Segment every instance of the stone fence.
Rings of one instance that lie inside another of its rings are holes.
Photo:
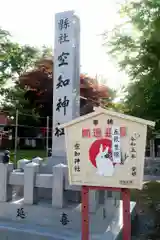
[[[0,202],[6,202],[13,201],[13,196],[15,193],[19,197],[19,192],[22,199],[23,197],[23,203],[28,205],[32,205],[40,202],[40,198],[43,197],[43,201],[44,200],[48,199],[47,195],[51,195],[50,199],[53,207],[63,208],[66,203],[66,198],[72,201],[72,203],[81,203],[81,192],[80,194],[81,187],[77,186],[70,186],[68,180],[68,170],[67,165],[61,164],[56,165],[52,167],[52,173],[41,173],[43,161],[33,159],[32,162],[28,160],[20,160],[18,163],[18,168],[14,171],[12,163],[6,164],[0,163]],[[114,192],[109,198],[105,192],[103,197],[99,195],[103,195],[96,191],[90,191],[89,202],[89,206],[90,212],[95,212],[102,199],[107,202],[108,198],[117,199],[117,204],[119,204],[120,197],[118,192]]]
[[[151,179],[154,178],[158,180],[159,178],[160,180],[160,158],[153,158],[155,159],[150,158],[146,158],[145,161],[144,172],[144,176],[150,176]]]
[[[52,173],[43,173],[42,169],[44,169],[43,162],[41,158],[36,158],[31,161],[27,160],[22,160],[18,161],[18,168],[14,171],[12,163],[6,164],[0,163],[0,202],[5,202],[13,200],[13,193],[18,195],[21,192],[20,196],[24,198],[24,204],[29,204],[31,205],[38,202],[40,197],[46,198],[47,200],[47,195],[50,195],[50,199],[53,207],[63,208],[65,201],[65,196],[69,191],[70,200],[74,198],[77,194],[75,201],[80,201],[80,186],[70,186],[68,180],[68,170],[67,165],[61,164],[56,165],[52,166]],[[160,179],[160,159],[155,161],[150,159],[146,159],[145,163],[144,178],[145,181],[150,180],[155,180]],[[99,191],[90,191],[90,212],[94,211],[101,200],[100,199],[100,193],[96,193]],[[117,195],[117,200],[120,199]],[[107,200],[108,196],[104,199]]]
[[[24,165],[24,172],[22,168],[15,169],[14,171],[12,163],[6,164],[0,163],[0,201],[3,202],[12,200],[13,188],[15,186],[23,187],[24,203],[28,204],[32,204],[37,203],[38,199],[38,188],[51,189],[52,191],[52,206],[59,207],[63,207],[63,198],[64,190],[81,190],[77,187],[70,187],[68,182],[67,173],[67,166],[62,164],[57,165],[52,167],[52,174],[48,174],[40,173],[40,167],[41,163],[32,162],[25,164],[22,162],[18,164],[20,166]]]

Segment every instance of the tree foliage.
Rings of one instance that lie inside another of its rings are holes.
[[[37,62],[35,69],[32,70],[21,75],[20,80],[20,86],[27,89],[25,96],[30,101],[31,105],[36,107],[40,113],[44,116],[52,116],[53,89],[53,81],[54,83],[53,74],[53,60],[44,58]],[[81,110],[81,115],[88,113],[92,111],[94,106],[98,106],[101,104],[102,100],[105,101],[105,104],[110,103],[113,99],[115,95],[113,91],[106,86],[100,85],[96,79],[91,78],[86,75],[80,74],[80,91],[81,99],[80,103],[81,107],[80,112]]]
[[[42,118],[40,124],[38,120],[38,116],[43,117],[52,116],[53,92],[53,62],[52,49],[44,45],[40,50],[31,46],[23,46],[13,41],[8,31],[0,29],[0,83],[1,88],[0,93],[2,97],[1,109],[8,112],[8,115],[15,117],[16,108],[19,110],[19,124],[23,124],[27,122],[27,125],[37,125],[46,126],[46,118]],[[97,80],[81,74],[80,79],[81,107],[81,115],[93,111],[93,107],[99,105],[103,100],[103,104],[106,105],[111,104],[113,97],[114,99],[115,94],[112,90],[105,86],[100,85]]]
[[[7,80],[16,81],[21,74],[33,65],[36,58],[38,58],[39,52],[37,48],[31,47],[27,45],[22,46],[17,43],[12,41],[10,34],[6,31],[2,29],[0,29],[0,83],[6,84],[5,83],[9,81]]]
[[[33,68],[34,62],[38,59],[40,55],[40,51],[36,48],[25,45],[23,46],[13,41],[10,35],[6,30],[0,29],[0,53],[1,51],[0,58],[0,93],[2,98],[1,103],[1,109],[8,113],[9,116],[15,117],[16,113],[16,109],[18,109],[20,114],[19,117],[19,124],[24,123],[25,119],[25,114],[31,115],[27,119],[28,124],[37,122],[37,118],[35,116],[35,109],[31,107],[31,106],[28,100],[24,98],[26,90],[20,86],[19,82],[19,78],[22,73],[29,69]]]
[[[124,100],[125,108],[125,112],[136,116],[156,121],[156,128],[160,129],[160,103],[159,99],[160,93],[160,22],[160,1],[156,0],[140,0],[138,1],[129,1],[127,4],[123,5],[120,11],[121,16],[125,17],[126,19],[125,23],[115,28],[112,33],[112,36],[105,32],[104,36],[109,54],[116,59],[121,70],[125,70],[129,77],[130,81],[124,92],[125,96]]]

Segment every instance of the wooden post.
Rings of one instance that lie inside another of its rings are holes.
[[[131,222],[130,205],[130,190],[128,189],[121,189],[122,196],[123,206],[123,228],[122,230],[123,240],[131,240]]]
[[[131,223],[130,204],[130,190],[128,189],[113,188],[109,187],[91,186],[82,186],[82,191],[81,189],[82,197],[82,213],[81,211],[82,217],[82,232],[81,239],[84,240],[89,240],[89,190],[105,190],[118,191],[122,193],[123,209],[123,228],[122,230],[123,240],[131,240]]]
[[[89,240],[89,187],[85,186],[82,186],[82,211],[81,209],[82,213],[82,232],[81,239],[84,240]]]

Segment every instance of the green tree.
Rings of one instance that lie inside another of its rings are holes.
[[[120,13],[126,19],[125,24],[116,27],[112,33],[112,37],[109,33],[105,33],[104,36],[107,42],[108,53],[116,60],[121,70],[125,70],[129,77],[130,82],[124,90],[124,111],[129,114],[155,121],[156,121],[156,130],[160,131],[160,103],[159,99],[160,93],[160,20],[160,1],[156,0],[139,0],[135,1],[131,0],[130,2],[122,6]],[[144,239],[160,239],[159,218],[159,203],[158,198],[154,201],[154,195],[157,196],[158,189],[147,186],[149,187],[146,191],[145,200],[141,195],[137,196],[139,202],[141,203],[139,207],[147,211],[147,216],[150,212],[154,223],[144,235]],[[141,239],[141,236],[137,236],[137,239]],[[147,233],[149,232],[153,233],[150,235]],[[144,201],[149,198],[148,202]]]
[[[126,113],[151,120],[156,121],[156,128],[160,130],[160,103],[159,99],[160,93],[160,33],[160,1],[156,0],[140,0],[138,1],[131,1],[121,7],[120,14],[126,19],[125,23],[118,26],[113,30],[111,38],[109,33],[104,34],[105,41],[108,49],[108,52],[118,63],[120,70],[125,70],[129,77],[130,81],[128,85],[124,90],[124,108]]]
[[[19,83],[19,78],[24,72],[33,68],[35,63],[41,56],[41,52],[37,49],[26,45],[22,46],[19,44],[13,41],[10,35],[6,30],[0,29],[0,83],[1,105],[1,110],[7,112],[8,116],[12,116],[15,120],[16,110],[17,108],[19,111],[19,117],[18,124],[23,125],[27,123],[27,125],[34,125],[38,124],[38,115],[36,114],[36,110],[34,106],[32,106],[28,100],[24,98],[27,89],[21,87]],[[26,116],[29,114],[31,116]]]
[[[10,116],[14,116],[17,108],[19,111],[19,124],[23,125],[26,121],[28,125],[38,125],[37,116],[45,117],[41,120],[42,126],[46,126],[46,116],[52,116],[53,87],[53,58],[51,48],[44,46],[40,49],[38,49],[28,46],[22,46],[17,43],[13,42],[11,37],[8,32],[1,29],[0,31],[1,41],[0,47],[3,51],[2,52],[0,65],[1,69],[1,88],[0,92],[3,97],[1,105],[3,110],[8,112]],[[104,85],[101,87],[97,80],[81,74],[80,79],[80,94],[85,98],[81,100],[81,114],[85,114],[93,111],[93,107],[99,105],[102,99],[104,100],[104,104],[108,107],[112,102],[112,101],[116,93]],[[32,116],[26,118],[27,113]]]
[[[32,67],[35,61],[39,56],[40,54],[38,49],[26,45],[22,46],[15,42],[13,42],[9,32],[6,31],[2,29],[0,29],[0,85],[5,84],[9,81],[13,83],[15,83],[19,76],[25,71]]]

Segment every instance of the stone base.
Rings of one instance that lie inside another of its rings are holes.
[[[62,164],[68,165],[67,164],[67,158],[64,156],[54,156],[46,158],[44,160],[44,165],[43,163],[41,167],[40,165],[40,172],[43,173],[52,173],[52,167],[56,165],[61,163]]]
[[[0,239],[3,240],[5,239],[10,240],[18,239],[29,240],[37,240],[39,239],[44,240],[81,240],[81,204],[75,205],[71,205],[61,209],[54,208],[49,204],[29,205],[23,205],[23,199],[17,201],[5,203],[0,203]],[[104,205],[100,206],[96,213],[90,213],[90,227],[91,239],[102,239],[112,240],[116,239],[120,232],[122,227],[122,202],[120,202],[120,207],[115,208],[114,215],[110,216],[104,215]],[[135,203],[131,202],[131,212],[134,213]],[[64,219],[62,221],[62,215]]]

